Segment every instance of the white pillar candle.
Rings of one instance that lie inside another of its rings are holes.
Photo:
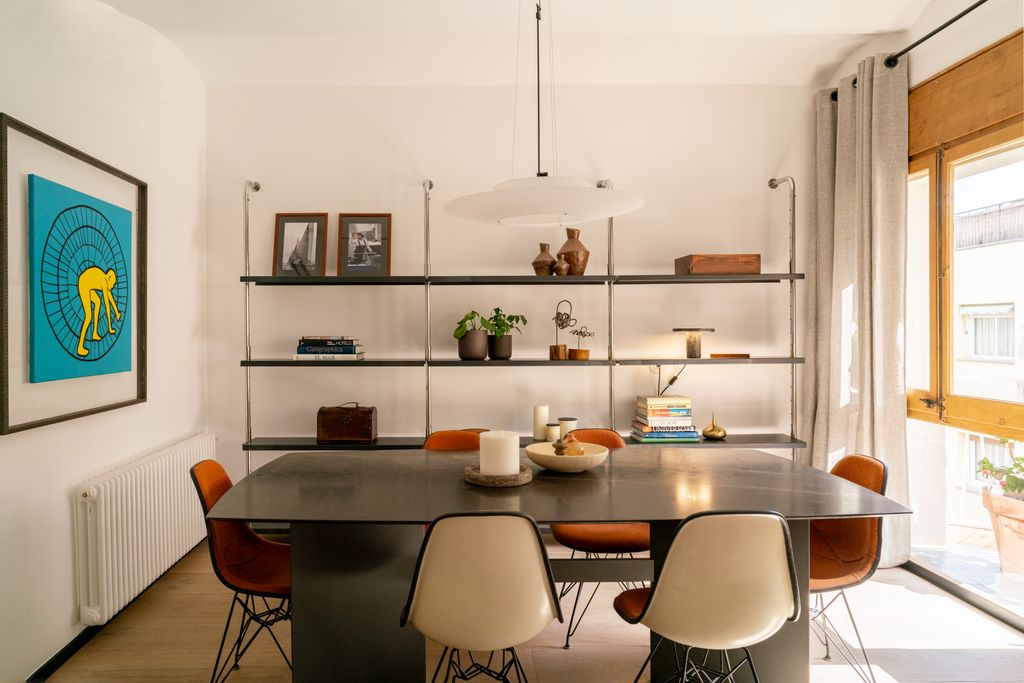
[[[545,442],[553,443],[559,440],[560,436],[560,429],[559,425],[556,421],[555,423],[547,423],[545,431]]]
[[[536,440],[541,440],[545,438],[545,431],[549,416],[549,405],[535,405],[533,408],[533,438]]]
[[[560,428],[560,438],[563,438],[570,432],[577,429],[578,421],[576,417],[559,417],[558,421]]]
[[[511,475],[518,474],[520,470],[519,436],[517,432],[505,431],[488,431],[480,434],[480,471],[482,475]]]

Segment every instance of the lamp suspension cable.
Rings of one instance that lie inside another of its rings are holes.
[[[897,52],[889,54],[883,61],[884,66],[891,69],[897,66],[901,58],[917,47],[954,24],[966,16],[979,7],[985,4],[989,0],[979,0],[974,3],[936,28]],[[834,101],[838,101],[838,91],[833,91],[830,98]],[[857,83],[855,78],[852,84],[856,87]]]
[[[547,172],[542,172],[541,167],[541,84],[540,77],[541,73],[540,56],[540,27],[542,16],[542,8],[539,0],[536,4],[536,11],[535,15],[536,23],[535,27],[536,41],[536,100],[537,142],[537,177],[542,177],[547,176]]]
[[[551,132],[551,170],[554,175],[558,175],[557,134],[556,101],[555,92],[555,54],[553,37],[554,33],[554,0],[549,0],[547,12],[548,34],[549,93]]]
[[[518,112],[518,94],[519,86],[521,39],[522,17],[522,4],[521,0],[514,0],[517,9],[516,14],[516,35],[515,70],[513,82],[513,106],[512,129],[512,151],[511,176],[515,177],[515,166]]]

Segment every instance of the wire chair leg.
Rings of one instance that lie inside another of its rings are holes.
[[[663,641],[663,637],[659,636],[647,656],[641,668],[634,679],[633,683],[639,683],[641,677],[645,669],[646,669],[652,658]]]
[[[754,662],[750,653],[747,648],[743,648],[745,655],[751,671],[752,678],[754,683],[759,683],[759,679]]]
[[[445,646],[439,658],[432,677],[431,678],[431,683],[436,683],[437,678],[439,674],[441,667],[445,659],[449,652],[450,647]]]
[[[566,637],[563,649],[570,649],[570,638],[574,635],[585,615],[600,586],[600,583],[596,584],[591,594],[577,617],[577,611],[584,583],[580,582],[577,586],[576,594],[566,631]]]
[[[221,658],[223,654],[227,634],[230,628],[232,618],[238,594],[236,592],[233,596],[220,642],[211,677],[211,683],[215,683],[219,677],[221,662]]]

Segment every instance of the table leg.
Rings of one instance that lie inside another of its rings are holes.
[[[810,674],[808,605],[809,601],[809,523],[805,521],[789,521],[797,572],[801,609],[799,617],[796,621],[786,623],[773,637],[749,649],[761,681],[785,681],[789,683],[809,683]],[[660,571],[676,528],[677,522],[656,522],[651,524],[651,555],[654,562],[656,577]],[[667,641],[657,652],[651,663],[652,681],[662,681],[676,670],[675,661],[670,645]],[[748,668],[744,667],[744,671],[737,675],[737,683],[752,681]],[[742,653],[730,653],[733,663],[742,657]],[[652,648],[657,636],[652,632],[651,638]],[[717,662],[716,655],[712,655],[711,662]]]
[[[293,615],[292,624],[293,680],[297,682],[334,680],[357,681],[404,681],[423,680],[425,668],[425,640],[413,627],[399,628],[400,614],[407,598],[423,533],[422,525],[399,525],[294,523],[291,527]]]

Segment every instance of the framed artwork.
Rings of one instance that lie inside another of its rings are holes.
[[[274,258],[272,274],[276,276],[324,276],[325,270],[328,213],[277,213],[275,220],[275,241]]]
[[[339,234],[338,275],[344,277],[358,277],[389,276],[391,272],[391,253],[392,217],[390,213],[369,213],[367,214],[339,214]]]
[[[5,268],[0,280],[0,373],[0,434],[22,431],[146,401],[146,238],[148,189],[146,183],[13,118],[0,113],[0,258]]]

